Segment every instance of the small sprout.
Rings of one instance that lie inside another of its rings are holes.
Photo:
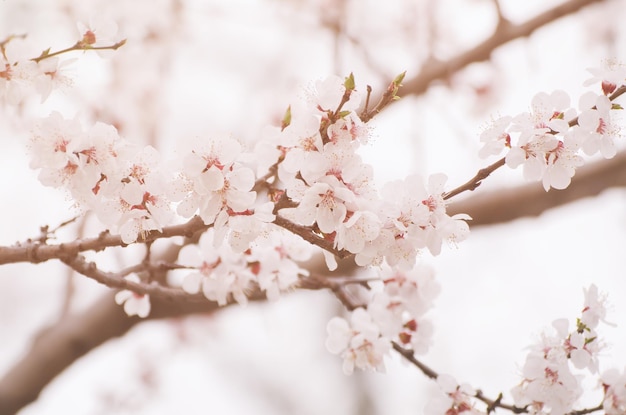
[[[596,340],[597,336],[596,336],[589,338],[585,338],[584,344],[586,345],[591,343]]]
[[[118,42],[112,46],[111,45],[111,49],[116,50],[121,47],[125,45],[127,41],[127,39],[122,39],[122,40]]]
[[[346,91],[353,91],[355,88],[355,81],[353,73],[349,73],[351,74],[349,76],[345,78],[344,86],[346,89]]]
[[[343,118],[351,113],[351,111],[347,110],[343,110],[345,111],[340,111],[337,115],[338,120]]]
[[[612,110],[623,110],[623,108],[620,104],[616,103],[613,103],[611,107]]]
[[[393,81],[393,83],[396,87],[400,87],[402,82],[405,77],[406,73],[406,71],[403,72],[395,77]]]
[[[291,110],[291,106],[288,106],[288,107],[285,112],[285,113],[281,122],[281,131],[282,131],[287,127],[290,125],[292,116]]]

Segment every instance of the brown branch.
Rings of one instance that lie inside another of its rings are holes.
[[[479,170],[477,174],[474,177],[464,184],[448,192],[443,195],[443,199],[447,200],[465,191],[473,191],[483,182],[481,181],[485,179],[492,173],[496,170],[501,167],[505,164],[505,159],[504,157],[492,164],[484,168]]]
[[[85,312],[78,315],[70,315],[37,335],[28,351],[0,380],[0,415],[11,415],[36,399],[44,387],[79,358],[109,340],[123,335],[135,325],[144,321],[181,317],[198,314],[211,314],[222,309],[218,304],[203,297],[202,301],[171,301],[179,299],[177,295],[173,297],[155,295],[151,300],[151,313],[146,319],[127,316],[119,305],[115,304],[113,293],[106,295]],[[312,272],[316,281],[305,287],[306,283],[300,288],[311,289],[324,289],[330,287],[320,283],[328,271],[321,255],[311,259],[306,266]],[[335,273],[349,274],[354,270],[352,261],[339,261],[340,268]],[[266,297],[262,290],[257,289],[247,294],[250,301],[263,301]],[[176,259],[178,249],[171,249],[160,260],[170,264]],[[72,264],[80,270],[91,273],[89,265],[83,261],[77,261]],[[123,285],[119,288],[127,288],[142,292],[143,286]],[[116,273],[118,277],[133,271],[131,267]]]
[[[501,402],[502,394],[499,395],[497,399],[494,400],[485,396],[481,390],[477,390],[474,396],[477,399],[487,404],[487,412],[488,414],[498,408],[506,409],[516,414],[526,413],[530,412],[525,408],[519,407],[512,405],[508,404],[504,404]]]
[[[34,263],[38,263],[53,259],[58,259],[72,257],[82,252],[89,251],[100,251],[106,248],[118,246],[122,247],[127,245],[122,240],[120,235],[112,235],[107,232],[103,232],[98,237],[92,238],[79,239],[71,242],[56,244],[43,244],[31,240],[14,246],[6,247],[0,246],[0,265],[11,263],[27,262]],[[183,224],[166,227],[161,231],[152,231],[143,236],[138,239],[137,243],[141,243],[153,241],[157,239],[178,236],[185,236],[190,237],[197,232],[208,229],[211,225],[205,225],[199,217],[195,217]]]
[[[101,251],[110,247],[123,247],[129,245],[124,243],[119,235],[112,235],[105,231],[95,238],[85,238],[65,243],[55,244],[49,244],[40,238],[35,240],[31,239],[13,246],[0,246],[0,265],[23,262],[36,263],[44,262],[53,259],[61,259],[74,258],[80,253],[88,251]],[[200,217],[195,216],[187,222],[183,224],[165,227],[160,231],[151,231],[140,237],[136,243],[148,243],[158,239],[180,236],[191,237],[198,232],[209,228],[213,225],[205,225]],[[302,237],[309,242],[322,248],[341,258],[345,258],[351,255],[348,251],[335,249],[332,242],[316,235],[310,228],[298,225],[280,216],[276,216],[274,224]]]
[[[95,263],[86,261],[80,254],[72,258],[62,258],[61,261],[77,272],[111,288],[130,290],[138,294],[145,295],[149,295],[153,298],[159,298],[169,301],[181,303],[192,302],[202,302],[209,301],[201,294],[190,294],[179,288],[175,288],[163,286],[155,281],[151,283],[139,283],[128,280],[123,277],[131,273],[145,271],[149,269],[164,271],[171,269],[169,266],[160,267],[143,263],[125,270],[116,273],[106,272],[99,269]]]
[[[520,24],[512,24],[502,20],[493,34],[475,47],[445,61],[435,61],[422,68],[421,72],[415,77],[405,81],[400,95],[407,95],[412,94],[419,95],[425,92],[434,81],[446,79],[455,73],[472,63],[488,60],[492,52],[498,47],[515,39],[528,36],[538,29],[564,16],[570,15],[591,4],[602,2],[606,0],[570,0]]]
[[[393,341],[391,343],[394,350],[400,354],[404,358],[415,366],[430,379],[436,380],[439,375],[433,370],[424,364],[415,357],[413,351],[404,348],[397,343]]]
[[[66,53],[73,51],[104,50],[116,50],[126,44],[126,38],[112,45],[106,46],[93,46],[84,43],[80,41],[68,48],[51,53],[49,49],[44,51],[38,57],[30,59],[35,62],[36,62]]]
[[[388,86],[376,105],[373,109],[369,110],[368,107],[370,101],[371,87],[368,86],[368,93],[365,106],[359,115],[360,119],[365,123],[369,121],[386,107],[399,98],[398,93],[407,72],[403,72],[395,77],[393,81]]]
[[[612,159],[598,161],[578,169],[569,187],[564,190],[551,189],[548,193],[537,183],[531,183],[512,188],[488,192],[484,192],[450,204],[448,208],[448,214],[466,213],[472,217],[471,227],[509,222],[521,217],[536,216],[551,208],[556,207],[587,197],[596,196],[608,188],[621,187],[626,187],[626,152],[620,152]]]
[[[579,410],[573,411],[565,415],[584,415],[598,411],[600,411],[604,409],[604,407],[602,403],[596,406],[596,407]]]
[[[333,242],[315,234],[311,228],[296,224],[278,215],[277,216],[273,223],[287,230],[292,233],[302,237],[305,240],[335,255],[341,259],[344,259],[352,255],[349,251],[336,249]]]
[[[86,312],[69,316],[43,331],[35,338],[30,348],[22,359],[15,364],[0,380],[0,415],[12,415],[28,404],[36,400],[43,388],[58,375],[82,356],[109,340],[123,335],[135,325],[142,321],[176,317],[200,313],[212,313],[219,309],[217,303],[206,300],[202,302],[176,303],[156,298],[153,302],[150,316],[144,320],[134,317],[129,317],[124,313],[123,308],[115,304],[112,293],[103,297]]]

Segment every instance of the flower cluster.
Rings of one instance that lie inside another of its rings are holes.
[[[232,301],[245,305],[251,292],[263,292],[272,301],[309,275],[299,264],[312,256],[314,245],[323,246],[328,266],[336,267],[334,254],[352,256],[357,266],[371,266],[377,277],[354,285],[361,288],[359,303],[344,304],[352,309],[349,318],[334,317],[327,325],[327,349],[343,358],[343,372],[352,373],[355,368],[384,372],[384,357],[394,345],[423,355],[430,346],[433,327],[425,317],[440,289],[430,269],[417,263],[418,254],[425,250],[438,256],[445,240],[453,244],[467,238],[469,215],[449,216],[446,211],[445,175],[415,176],[386,184],[380,191],[373,186],[373,168],[363,162],[357,151],[369,138],[369,129],[357,112],[362,99],[351,75],[343,80],[335,76],[317,83],[307,105],[290,107],[280,127],[268,129],[251,152],[234,137],[218,136],[181,147],[175,160],[164,160],[154,147],[140,147],[120,137],[113,126],[98,123],[85,130],[77,120],[67,120],[54,112],[35,129],[31,140],[32,168],[40,169],[39,178],[44,185],[66,188],[79,209],[93,212],[109,230],[119,233],[124,243],[132,243],[185,218],[199,217],[208,228],[196,242],[181,247],[177,267],[187,268],[181,287],[188,294],[199,293],[223,306]],[[615,122],[614,93],[626,83],[626,70],[614,65],[605,71],[595,71],[591,82],[601,81],[602,94],[588,93],[581,97],[578,110],[571,108],[569,97],[562,91],[534,96],[530,112],[498,119],[482,135],[482,156],[495,155],[507,150],[504,162],[513,169],[522,165],[527,179],[541,180],[545,189],[567,187],[577,167],[583,164],[582,154],[614,157],[619,130]],[[571,411],[582,392],[579,370],[597,374],[600,344],[595,329],[605,316],[604,302],[593,285],[586,292],[585,308],[572,331],[565,320],[554,321],[555,334],[544,335],[528,356],[522,370],[522,382],[511,391],[517,405],[537,414],[563,414]],[[429,406],[428,414],[480,413],[474,406],[475,391],[442,374],[437,380],[443,394]],[[10,63],[4,50],[5,71],[0,73],[0,87],[10,100],[21,99],[19,79],[27,79],[34,67],[57,64],[51,59],[31,60],[24,64]],[[601,376],[606,413],[622,413],[626,404],[626,381],[617,371],[607,371]],[[122,289],[115,298],[129,315],[147,316],[150,310],[150,297]],[[97,49],[97,30],[85,28],[76,47]],[[48,84],[40,91],[45,98],[55,71],[42,72]],[[396,78],[389,89],[395,92],[402,78]],[[136,274],[126,278],[138,284]]]
[[[360,144],[367,142],[368,132],[355,110],[360,100],[357,90],[352,89],[350,77],[343,83],[337,76],[318,83],[312,107],[319,113],[298,118],[270,138],[281,151],[276,153],[278,176],[285,185],[286,194],[297,207],[281,209],[279,213],[299,224],[311,227],[337,248],[355,255],[357,265],[382,265],[384,259],[390,265],[408,270],[414,266],[417,253],[427,247],[434,255],[439,254],[443,240],[462,241],[468,234],[467,215],[447,216],[443,195],[446,178],[443,174],[430,176],[427,189],[419,176],[412,176],[403,181],[390,183],[382,189],[380,198],[373,184],[373,168],[362,161],[357,152]],[[337,106],[337,102],[343,102],[335,111],[329,109]]]
[[[161,166],[159,153],[151,146],[140,148],[119,137],[113,126],[98,123],[85,131],[77,120],[65,120],[59,113],[53,113],[37,126],[31,138],[32,168],[41,169],[39,179],[44,185],[67,188],[79,209],[94,211],[98,217],[109,229],[119,231],[125,244],[133,242],[141,235],[152,230],[158,230],[173,221],[173,214],[166,192],[167,175]]]
[[[440,393],[429,401],[424,410],[424,415],[455,415],[459,414],[468,415],[476,415],[485,413],[478,410],[474,407],[473,397],[475,396],[476,392],[469,384],[459,384],[451,375],[441,374],[437,378],[437,384],[440,389]]]
[[[53,89],[70,83],[70,79],[63,73],[63,69],[69,62],[60,60],[55,57],[39,61],[30,60],[31,56],[23,56],[23,47],[21,39],[11,39],[0,55],[0,96],[7,103],[15,106],[34,94],[42,97],[42,101],[46,100]]]
[[[344,360],[344,372],[348,374],[356,368],[384,371],[384,356],[389,350],[393,341],[420,354],[426,353],[431,342],[432,328],[431,322],[423,317],[431,307],[434,299],[439,291],[439,286],[434,280],[434,274],[430,268],[420,266],[407,273],[397,269],[385,268],[380,271],[381,284],[371,283],[373,289],[368,293],[370,297],[366,307],[358,307],[351,314],[349,323],[345,318],[335,317],[327,324],[328,337],[326,344],[329,351],[340,355]]]
[[[44,50],[38,57],[28,56],[30,48],[26,45],[25,36],[10,36],[0,43],[0,98],[10,105],[15,105],[19,104],[29,97],[35,95],[40,95],[43,103],[53,90],[62,86],[71,84],[71,79],[64,73],[66,67],[73,61],[69,59],[60,59],[57,55],[73,50],[104,49],[116,48],[122,45],[123,41],[116,43],[117,26],[113,21],[101,19],[87,26],[82,23],[78,23],[79,37],[75,45],[62,51],[50,53],[50,49]]]
[[[599,154],[605,158],[612,158],[616,153],[616,139],[621,137],[620,131],[615,122],[616,111],[623,109],[618,105],[612,103],[611,96],[617,89],[626,85],[626,68],[618,65],[610,65],[606,70],[590,70],[595,77],[585,83],[589,85],[599,81],[602,86],[600,94],[589,91],[580,98],[577,110],[571,107],[571,99],[565,91],[556,91],[550,94],[542,92],[533,97],[530,111],[522,113],[514,117],[506,116],[498,118],[481,135],[480,139],[484,144],[480,152],[481,157],[500,154],[504,149],[508,149],[505,158],[507,165],[512,168],[523,166],[524,177],[529,180],[541,181],[546,191],[551,188],[562,189],[568,187],[577,167],[583,165],[581,152],[589,156]]]
[[[193,294],[201,291],[208,300],[215,301],[220,305],[225,305],[232,299],[245,306],[248,300],[247,294],[257,287],[264,291],[270,300],[277,300],[281,292],[285,291],[297,284],[299,277],[308,275],[308,271],[299,267],[297,262],[309,259],[311,254],[310,246],[300,238],[278,229],[265,236],[257,243],[252,244],[244,253],[237,252],[228,244],[222,244],[216,247],[214,243],[214,230],[211,228],[201,236],[198,244],[187,245],[180,250],[178,263],[194,270],[185,276],[182,287],[187,292]]]
[[[626,370],[621,374],[617,369],[613,368],[604,372],[601,377],[601,384],[604,391],[603,408],[605,411],[606,415],[618,415],[626,413]]]
[[[364,164],[356,151],[367,138],[368,130],[355,112],[359,99],[351,76],[343,83],[338,77],[318,83],[313,105],[289,113],[288,121],[261,140],[254,154],[245,151],[241,143],[232,137],[217,137],[181,146],[175,160],[163,160],[157,150],[149,146],[139,147],[120,137],[112,126],[98,123],[86,130],[75,120],[67,120],[55,112],[37,126],[31,140],[32,168],[40,169],[39,178],[43,184],[67,189],[79,209],[93,211],[109,230],[120,233],[123,243],[131,243],[182,219],[198,215],[212,229],[202,237],[199,258],[190,259],[187,248],[182,251],[181,264],[199,269],[183,284],[187,292],[203,291],[206,297],[224,304],[231,296],[243,304],[250,285],[255,282],[272,299],[306,273],[292,261],[303,258],[286,247],[282,237],[275,237],[278,228],[274,223],[277,214],[309,232],[307,240],[315,244],[316,240],[330,241],[335,250],[355,254],[358,265],[392,266],[406,272],[413,268],[419,251],[427,247],[433,254],[439,254],[443,240],[460,241],[468,234],[467,215],[448,217],[443,197],[444,175],[432,175],[427,186],[416,176],[384,186],[381,198],[373,184],[371,166]],[[415,349],[423,348],[418,340],[428,330],[423,326],[418,335],[410,334],[411,321],[404,321],[407,336],[411,338]],[[377,296],[373,308],[391,308],[388,297]],[[327,252],[327,260],[332,268],[334,257]]]
[[[603,320],[606,312],[604,297],[599,295],[596,285],[592,285],[585,293],[585,305],[573,331],[568,330],[568,321],[564,319],[553,321],[554,335],[543,335],[539,344],[533,346],[522,369],[523,381],[511,391],[517,405],[521,407],[528,406],[532,413],[560,415],[570,412],[583,391],[581,384],[582,374],[576,374],[573,369],[585,370],[593,375],[598,373],[598,354],[601,348],[601,343],[595,330],[600,320]]]

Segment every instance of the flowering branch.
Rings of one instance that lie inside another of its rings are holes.
[[[439,375],[433,370],[420,361],[415,357],[414,351],[406,349],[398,344],[397,342],[393,341],[391,343],[394,350],[398,352],[401,356],[418,368],[425,375],[429,378],[435,380]]]
[[[45,59],[46,59],[73,51],[102,50],[116,50],[126,44],[126,38],[111,45],[105,46],[94,46],[87,42],[83,41],[79,41],[71,47],[57,51],[51,53],[49,49],[44,50],[38,57],[30,59],[37,63]]]
[[[156,264],[148,264],[143,263],[132,266],[116,272],[107,272],[100,270],[94,262],[87,262],[84,257],[79,254],[72,258],[65,257],[60,259],[64,263],[77,272],[111,288],[124,289],[129,290],[141,295],[147,295],[154,297],[176,302],[201,302],[206,301],[205,296],[198,294],[189,294],[178,288],[164,287],[156,282],[148,283],[137,282],[124,278],[126,276],[132,273],[139,273],[151,270],[166,271],[174,269],[188,268],[181,266],[164,263]]]
[[[370,110],[368,107],[372,90],[370,86],[367,87],[367,93],[365,105],[359,116],[365,124],[395,100],[399,99],[398,93],[406,74],[406,71],[397,76],[389,85],[374,108]]]
[[[109,247],[123,247],[129,244],[124,243],[120,235],[113,235],[104,230],[98,237],[79,239],[67,243],[53,244],[42,243],[30,239],[15,246],[6,246],[0,247],[0,265],[21,262],[39,263],[54,259],[60,259],[74,256],[81,252],[90,251],[101,251]],[[194,217],[187,222],[183,224],[164,227],[161,232],[153,231],[145,233],[138,239],[138,243],[153,241],[157,239],[178,236],[192,237],[195,233],[209,228],[213,225],[205,225],[199,217]]]
[[[332,241],[317,235],[312,228],[296,224],[278,215],[273,223],[287,230],[292,233],[301,237],[308,242],[321,248],[342,259],[344,259],[352,255],[354,255],[345,250],[340,250],[335,247]]]
[[[549,209],[579,200],[586,197],[596,196],[606,189],[617,187],[626,187],[626,152],[621,151],[613,159],[597,161],[581,167],[573,178],[570,186],[562,191],[546,193],[544,189],[534,183],[530,183],[510,188],[504,188],[493,191],[482,190],[479,194],[452,203],[447,207],[450,215],[465,213],[472,217],[472,228],[479,226],[505,223],[521,217],[532,216],[537,216]]]
[[[626,85],[602,81],[602,89],[606,94],[598,98],[592,93],[589,94],[599,103],[571,118],[566,124],[563,120],[566,109],[554,107],[563,105],[563,99],[570,100],[567,95],[558,91],[549,96],[538,94],[533,100],[533,116],[541,120],[528,123],[532,114],[524,113],[514,118],[503,117],[494,122],[494,126],[484,132],[480,139],[487,142],[482,150],[486,156],[491,152],[497,154],[504,148],[510,149],[509,154],[479,171],[474,177],[464,184],[444,194],[442,199],[447,200],[465,191],[473,191],[493,172],[506,164],[514,168],[521,164],[529,165],[536,163],[533,167],[543,169],[538,176],[542,178],[546,192],[551,187],[562,189],[568,187],[576,167],[584,162],[576,153],[579,149],[599,151],[602,145],[602,152],[605,158],[612,158],[615,154],[613,139],[609,126],[611,121],[609,111],[615,109],[623,109],[617,104],[611,103],[626,92]],[[518,146],[512,146],[509,131],[521,131]],[[613,71],[618,80],[622,72],[612,67],[605,75]],[[554,180],[549,177],[549,169],[558,170]],[[584,129],[580,124],[580,116],[585,114]],[[560,133],[563,137],[562,141],[553,139]],[[547,111],[553,107],[555,112],[548,114]],[[512,123],[515,128],[505,127]],[[597,143],[601,140],[605,141],[601,144]],[[564,163],[557,167],[558,162]]]
[[[104,231],[99,237],[54,245],[48,244],[50,233],[42,227],[42,237],[14,247],[0,247],[0,263],[27,261],[34,263],[56,258],[77,272],[109,286],[122,289],[115,297],[129,315],[148,316],[150,297],[185,303],[212,301],[221,306],[263,296],[273,300],[293,287],[314,289],[329,288],[351,313],[350,323],[338,316],[328,323],[328,349],[343,356],[346,374],[357,368],[382,370],[384,354],[393,348],[433,380],[443,378],[413,356],[427,351],[430,340],[429,321],[424,317],[437,291],[431,272],[416,265],[417,254],[426,249],[437,256],[445,239],[456,243],[467,237],[466,215],[448,216],[445,201],[467,190],[475,190],[492,172],[505,165],[523,165],[543,177],[545,189],[566,187],[581,158],[574,153],[584,146],[597,152],[601,139],[603,156],[613,151],[613,136],[606,133],[613,107],[604,105],[625,92],[623,84],[609,95],[606,90],[616,86],[602,78],[603,96],[593,96],[596,102],[575,118],[566,117],[561,94],[540,95],[533,100],[533,113],[507,120],[486,145],[488,152],[508,147],[513,157],[504,157],[482,170],[465,184],[444,194],[445,175],[432,175],[426,185],[415,177],[387,185],[380,194],[373,186],[371,167],[363,163],[356,150],[368,138],[364,124],[397,98],[405,73],[393,80],[374,109],[369,109],[371,90],[368,86],[365,107],[358,115],[359,98],[352,74],[342,82],[332,79],[317,84],[317,101],[302,118],[293,117],[289,108],[277,133],[259,143],[265,153],[258,158],[244,152],[240,141],[228,138],[209,139],[184,150],[178,171],[166,172],[157,151],[149,146],[139,149],[119,137],[113,127],[97,124],[86,132],[54,113],[33,136],[33,168],[41,169],[40,180],[47,185],[65,188],[84,209],[94,211],[105,226],[119,237]],[[358,266],[374,265],[379,273],[371,287],[365,280],[322,280],[297,264],[311,256],[310,244],[325,249],[329,270],[334,259],[352,256]],[[95,263],[87,262],[81,252],[143,242],[147,249],[143,262],[116,272],[101,271]],[[501,407],[519,413],[543,405],[545,400],[536,399],[530,386],[541,378],[526,373],[514,400],[524,408],[501,403],[502,395],[493,401],[479,392],[468,394],[455,385],[462,400],[453,404],[468,405],[464,397],[474,397],[487,404],[487,413]],[[198,241],[179,250],[177,262],[153,263],[151,245],[155,239],[181,235],[199,236]],[[565,343],[553,349],[579,352],[577,364],[595,338],[581,335],[592,328],[579,324],[578,338],[570,334]],[[103,47],[95,47],[95,34],[89,30],[74,47],[51,53],[46,49],[34,63],[72,50],[117,49],[126,41]],[[175,268],[189,269],[180,289],[165,287],[154,280]],[[364,298],[358,305],[350,299],[345,284],[359,284]],[[495,36],[520,28],[503,19],[500,10]],[[573,136],[577,141],[568,148],[563,126],[581,126]],[[520,132],[518,145],[512,147],[508,131]],[[543,374],[558,378],[559,372],[548,366]],[[180,217],[191,218],[186,224],[172,226]],[[301,250],[294,234],[309,243]],[[142,282],[137,274],[148,274],[147,282]],[[575,398],[563,405],[571,410]],[[267,194],[256,193],[266,187]],[[576,346],[581,337],[585,344]]]

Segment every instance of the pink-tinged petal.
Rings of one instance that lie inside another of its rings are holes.
[[[428,189],[430,193],[434,195],[438,195],[444,192],[444,187],[447,181],[447,175],[442,173],[438,173],[429,176],[428,181]]]
[[[149,296],[143,295],[129,300],[124,303],[124,310],[129,316],[133,315],[137,315],[139,317],[144,318],[148,316],[150,312],[151,306]]]
[[[199,207],[198,202],[198,197],[189,196],[181,201],[177,207],[177,213],[186,218],[189,218],[193,216],[197,213]]]
[[[239,168],[236,169],[228,175],[228,180],[231,186],[239,190],[246,191],[251,190],[254,185],[255,181],[255,177],[254,173],[251,169],[247,168]]]
[[[337,261],[334,255],[329,252],[325,250],[322,251],[324,257],[327,268],[331,271],[333,271],[337,269],[338,265]]]
[[[336,354],[341,353],[347,347],[352,336],[350,328],[347,321],[345,319],[338,317],[334,317],[327,323],[327,332],[329,336],[326,341],[326,347],[329,352]]]
[[[214,143],[214,151],[219,154],[219,158],[220,162],[224,165],[230,164],[234,162],[241,152],[241,144],[234,139],[230,138],[223,138],[225,139],[216,140]]]
[[[192,177],[198,176],[206,167],[207,161],[199,155],[195,153],[191,153],[184,156],[182,170],[187,176]]]
[[[224,188],[225,181],[222,172],[214,166],[212,166],[200,176],[202,184],[206,190],[211,191],[218,191]]]
[[[122,305],[124,303],[133,296],[132,292],[128,290],[122,290],[115,294],[115,301],[118,305]]]
[[[514,169],[523,164],[526,160],[526,152],[522,149],[518,147],[511,148],[506,157],[506,163],[509,167]]]
[[[316,219],[318,226],[322,232],[329,234],[336,231],[338,226],[344,219],[346,215],[347,211],[345,206],[341,203],[334,203],[333,206],[320,206],[317,211]]]
[[[226,199],[227,204],[233,211],[238,212],[244,212],[247,210],[252,208],[256,199],[256,192],[252,192],[235,190],[231,190],[227,192]]]
[[[186,276],[183,281],[182,285],[182,289],[186,292],[190,294],[197,294],[200,290],[201,283],[203,278],[202,274],[198,273],[193,273]]]
[[[122,241],[126,244],[130,244],[135,242],[142,229],[141,225],[141,221],[137,219],[132,219],[121,226],[119,230]]]

